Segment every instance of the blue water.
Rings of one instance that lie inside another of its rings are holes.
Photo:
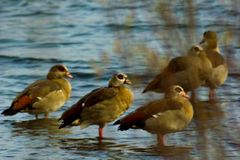
[[[163,16],[157,11],[158,6],[161,1],[153,0],[146,1],[102,0],[93,1],[83,0],[79,1],[73,0],[66,1],[52,0],[0,0],[0,88],[1,92],[0,101],[0,113],[8,107],[15,96],[29,84],[38,79],[44,78],[48,70],[52,65],[61,63],[66,64],[74,77],[71,81],[73,87],[72,98],[58,111],[51,114],[49,119],[34,120],[34,116],[23,113],[10,117],[0,116],[0,159],[35,159],[47,159],[51,160],[60,159],[149,159],[240,159],[240,110],[239,106],[240,102],[239,63],[240,58],[239,49],[239,31],[240,27],[239,14],[240,2],[199,0],[194,2],[195,7],[192,13],[196,23],[194,29],[189,28],[187,20],[191,12],[186,11],[187,6],[185,1],[172,1],[170,9],[172,11],[166,23],[167,15]],[[193,44],[199,42],[204,31],[211,29],[217,31],[220,38],[220,47],[228,61],[231,73],[225,84],[218,89],[218,100],[211,103],[207,101],[207,90],[203,88],[198,89],[198,97],[200,101],[194,105],[195,111],[195,116],[192,122],[184,131],[168,135],[167,140],[168,147],[157,148],[155,136],[140,130],[132,130],[124,132],[119,132],[116,127],[109,124],[104,131],[104,139],[102,144],[98,144],[97,127],[93,126],[83,130],[78,127],[59,130],[57,120],[63,111],[69,107],[81,97],[90,91],[98,87],[107,85],[107,81],[113,72],[122,71],[128,74],[134,83],[131,87],[135,95],[135,102],[127,112],[130,112],[151,99],[160,97],[156,94],[140,94],[143,88],[159,69],[152,61],[146,61],[151,53],[157,53],[159,59],[171,58],[182,53]]]

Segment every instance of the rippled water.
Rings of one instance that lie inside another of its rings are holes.
[[[136,57],[131,64],[126,65],[122,56],[114,53],[115,37],[121,37],[123,32],[127,32],[122,24],[128,14],[133,12],[137,19],[134,25],[128,26],[133,30],[129,36],[146,43],[153,48],[159,48],[158,44],[165,40],[152,35],[157,30],[166,30],[170,29],[160,21],[153,8],[157,0],[145,1],[113,1],[79,1],[71,0],[67,1],[29,0],[2,0],[0,4],[0,88],[1,92],[0,105],[0,112],[9,106],[15,95],[31,82],[44,77],[50,66],[59,63],[63,63],[67,65],[75,78],[71,80],[73,91],[71,99],[67,102],[61,110],[51,114],[49,119],[34,120],[34,116],[22,113],[12,117],[6,117],[0,116],[0,159],[77,159],[83,158],[90,159],[240,159],[240,100],[239,65],[235,62],[235,68],[230,68],[231,72],[226,82],[218,91],[218,100],[214,102],[207,102],[207,90],[203,88],[198,90],[198,97],[200,101],[194,104],[195,116],[191,124],[184,131],[168,135],[166,147],[159,148],[156,144],[155,136],[140,130],[131,130],[124,132],[119,132],[116,127],[109,124],[104,131],[104,139],[102,144],[98,143],[96,125],[80,131],[78,127],[59,130],[57,120],[63,111],[83,95],[97,87],[106,85],[107,81],[111,74],[117,71],[125,71],[132,77],[137,76],[144,77],[143,69],[145,64],[141,64],[141,57]],[[223,34],[226,28],[237,31],[239,30],[239,11],[231,8],[226,1],[218,1],[212,2],[203,0],[196,2],[198,10],[195,14],[198,22],[196,32],[199,37],[205,29],[214,29]],[[153,97],[159,97],[155,94],[142,95],[141,91],[145,85],[137,81],[132,87],[136,97],[135,101],[129,112],[145,102],[149,101]],[[231,43],[230,47],[234,52],[234,59],[239,62],[239,43]],[[182,3],[177,2],[174,7],[179,13],[183,10]],[[172,27],[184,31],[186,26],[180,24]],[[145,84],[152,77],[148,77],[143,80]],[[236,7],[240,5],[236,1]],[[180,13],[179,19],[183,17]],[[160,50],[165,48],[160,46]]]

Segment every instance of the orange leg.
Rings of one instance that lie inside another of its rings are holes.
[[[157,137],[158,143],[160,146],[164,146],[164,135],[161,134],[157,134]]]
[[[102,142],[103,134],[103,127],[99,127],[99,142]]]
[[[45,113],[44,115],[45,119],[48,119],[48,113]]]
[[[215,89],[210,89],[209,92],[209,99],[214,99],[216,95],[216,93]]]

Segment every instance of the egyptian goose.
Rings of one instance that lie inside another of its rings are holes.
[[[48,116],[48,113],[53,112],[57,110],[64,105],[65,102],[69,99],[71,92],[71,86],[70,82],[66,79],[64,78],[72,78],[72,76],[65,65],[54,65],[49,71],[47,75],[46,79],[38,80],[31,84],[20,93],[13,101],[10,108],[7,109],[2,112],[3,115],[8,116],[14,115],[18,113],[19,112],[26,112],[30,114],[35,114],[37,120],[39,114],[45,114],[45,118],[49,117]]]
[[[187,55],[177,57],[171,60],[164,70],[153,79],[146,87],[143,92],[144,93],[149,91],[160,92],[166,92],[166,91],[170,86],[175,85],[179,85],[183,87],[185,91],[192,91],[202,85],[205,84],[205,80],[208,78],[211,73],[212,66],[211,63],[207,57],[206,53],[204,53],[202,48],[200,46],[196,45],[192,47],[191,47]]]
[[[63,113],[60,119],[62,122],[59,128],[62,128],[66,126],[76,125],[80,125],[81,129],[85,128],[91,125],[99,125],[99,141],[102,142],[103,132],[103,127],[109,122],[113,121],[125,112],[129,108],[133,101],[134,96],[131,90],[124,86],[124,84],[131,84],[131,83],[126,74],[119,73],[113,75],[109,82],[108,87],[104,87],[96,89],[84,96],[76,103],[70,108]]]
[[[202,41],[200,43],[204,50],[207,54],[207,56],[211,62],[213,67],[213,70],[211,75],[207,81],[205,85],[205,86],[209,87],[209,98],[211,99],[215,97],[216,88],[224,83],[227,78],[228,74],[228,68],[226,63],[223,57],[220,53],[220,51],[217,42],[218,41],[216,32],[211,31],[207,31],[205,32],[204,32]]]
[[[181,130],[185,128],[191,121],[193,116],[193,109],[191,104],[189,100],[189,96],[184,92],[183,88],[177,85],[172,85],[167,91],[165,95],[164,99],[152,101],[144,105],[128,115],[114,123],[115,125],[119,124],[118,129],[122,131],[131,128],[138,129],[142,129],[147,131],[153,134],[157,134],[158,145],[164,145],[164,135],[170,133],[176,132]]]

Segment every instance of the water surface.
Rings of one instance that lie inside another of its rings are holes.
[[[0,116],[0,159],[47,159],[52,160],[59,159],[70,160],[83,158],[84,159],[240,159],[240,153],[240,101],[239,64],[239,39],[236,38],[239,33],[239,11],[234,9],[232,3],[221,1],[211,2],[207,0],[196,1],[194,15],[196,19],[195,34],[192,42],[181,48],[183,50],[201,39],[201,35],[205,30],[212,29],[217,31],[221,38],[221,51],[231,51],[224,56],[230,59],[230,69],[231,73],[225,84],[218,89],[218,99],[212,102],[208,101],[206,88],[199,88],[198,93],[199,101],[194,104],[195,115],[191,124],[185,130],[167,136],[167,146],[159,148],[156,144],[156,137],[144,131],[138,130],[131,130],[124,132],[117,131],[117,127],[110,124],[104,129],[104,139],[102,144],[98,144],[97,126],[92,126],[83,130],[78,127],[63,129],[59,130],[57,120],[61,114],[65,110],[85,94],[97,87],[106,85],[111,74],[117,71],[123,71],[129,74],[135,83],[131,88],[135,94],[135,102],[127,112],[130,112],[151,99],[160,97],[156,94],[141,95],[141,91],[148,81],[152,78],[153,74],[147,74],[148,66],[154,64],[145,62],[146,54],[131,54],[139,51],[135,46],[147,46],[153,50],[157,50],[159,56],[167,56],[172,57],[178,54],[177,50],[181,41],[177,40],[177,35],[169,33],[186,33],[189,27],[185,23],[186,13],[184,3],[179,1],[172,5],[172,9],[177,12],[177,24],[166,24],[161,16],[157,15],[156,8],[158,1],[154,0],[146,1],[101,1],[62,1],[2,0],[0,6],[0,87],[1,93],[0,104],[0,112],[9,106],[16,94],[29,84],[38,79],[44,78],[48,70],[53,64],[65,63],[75,78],[71,80],[73,90],[71,99],[58,111],[51,114],[49,119],[33,119],[36,117],[24,113],[9,117]],[[228,30],[236,34],[231,37],[234,41],[230,43],[224,43],[224,36]],[[234,6],[240,6],[237,0]],[[158,34],[162,35],[166,34],[167,38]],[[173,42],[168,44],[169,39]]]

